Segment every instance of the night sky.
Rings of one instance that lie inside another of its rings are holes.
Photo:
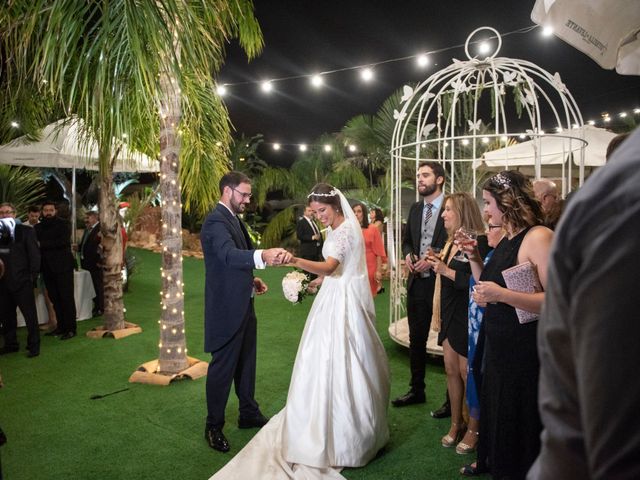
[[[255,12],[263,31],[265,46],[262,55],[250,62],[236,43],[229,46],[227,60],[218,78],[219,83],[258,82],[267,79],[303,75],[366,64],[464,44],[469,33],[481,26],[492,26],[503,34],[533,25],[530,16],[534,1],[453,1],[443,2],[408,0],[385,1],[373,0],[314,1],[254,0]],[[354,70],[324,76],[324,87],[314,89],[306,78],[274,82],[271,94],[264,94],[257,83],[229,86],[225,100],[237,134],[265,134],[265,142],[279,142],[283,144],[312,143],[320,134],[339,131],[349,119],[359,114],[376,112],[386,98],[406,83],[423,81],[435,71],[449,65],[452,58],[466,60],[463,47],[459,47],[431,56],[431,66],[419,69],[413,59],[375,66],[375,80],[365,84]],[[556,37],[543,38],[539,28],[528,33],[505,36],[499,56],[528,60],[553,73],[557,71],[576,100],[585,121],[598,120],[604,111],[614,115],[640,106],[640,78],[625,76],[603,69],[588,57]],[[286,151],[275,154],[287,157]]]

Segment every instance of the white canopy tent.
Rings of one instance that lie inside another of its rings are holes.
[[[98,170],[98,145],[95,139],[84,140],[82,120],[58,120],[42,129],[39,141],[31,141],[25,136],[17,138],[0,147],[0,164],[19,166],[53,168],[81,168],[91,170]],[[131,152],[125,143],[117,158],[114,168],[114,172],[159,172],[159,165],[158,161],[138,152]]]
[[[480,161],[475,162],[474,167],[478,166],[481,160],[488,167],[510,168],[515,167],[536,165],[536,160],[539,156],[541,166],[557,165],[562,166],[563,178],[565,177],[565,169],[572,169],[568,160],[572,159],[574,165],[579,166],[582,158],[584,167],[597,167],[605,164],[605,155],[609,143],[617,134],[590,125],[586,125],[581,127],[572,129],[568,132],[562,132],[547,135],[484,153]],[[563,194],[567,193],[565,184],[563,182]]]
[[[536,157],[539,153],[542,165],[559,165],[565,163],[570,154],[575,154],[573,159],[574,165],[580,165],[577,157],[584,144],[584,166],[601,166],[605,164],[605,155],[608,143],[617,135],[607,130],[588,125],[571,130],[571,137],[563,132],[534,139],[509,146],[501,149],[485,152],[481,158],[488,167],[504,167],[528,165],[534,165]]]
[[[19,166],[46,168],[69,168],[73,170],[71,195],[75,198],[75,176],[76,168],[92,170],[98,170],[98,145],[95,138],[87,137],[81,119],[63,119],[50,124],[43,129],[39,141],[31,141],[25,136],[17,138],[0,147],[0,164]],[[115,162],[113,172],[159,172],[159,164],[157,160],[138,152],[131,151],[124,143]],[[72,218],[73,230],[75,234],[75,201],[72,201]]]

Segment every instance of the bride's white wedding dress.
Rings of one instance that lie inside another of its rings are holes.
[[[334,230],[329,230],[323,249],[323,256],[335,258],[341,263],[332,275],[326,277],[309,313],[296,357],[286,404],[229,463],[213,476],[210,480],[297,479],[343,479],[339,472],[344,467],[359,467],[367,464],[388,441],[387,407],[389,399],[389,372],[386,354],[375,328],[375,312],[367,275],[361,229],[343,195],[339,193],[346,216],[345,221]]]

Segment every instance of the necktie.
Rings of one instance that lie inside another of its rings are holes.
[[[421,234],[420,253],[420,257],[422,258],[426,255],[431,239],[428,239],[428,224],[433,214],[433,204],[427,203],[424,208],[423,213],[423,217]]]

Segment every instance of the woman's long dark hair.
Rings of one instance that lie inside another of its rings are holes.
[[[536,225],[544,225],[544,216],[540,202],[535,197],[531,182],[520,172],[508,170],[510,171],[503,171],[489,178],[484,184],[482,188],[491,194],[496,201],[498,208],[503,214],[503,223],[506,223],[511,229],[516,230]]]

